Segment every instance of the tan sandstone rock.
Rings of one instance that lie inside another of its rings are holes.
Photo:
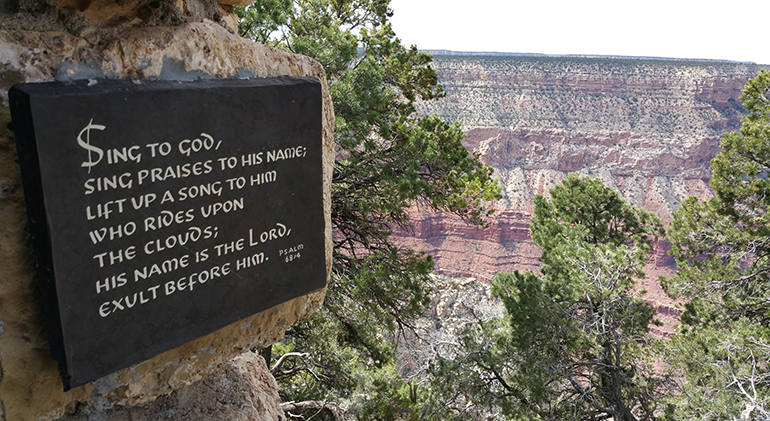
[[[269,372],[264,359],[259,355],[249,352],[221,364],[200,381],[181,388],[146,405],[130,407],[119,407],[103,408],[97,405],[77,409],[78,414],[64,417],[60,421],[85,421],[95,419],[103,421],[122,421],[127,419],[135,421],[155,420],[178,421],[200,420],[213,421],[277,421],[285,419],[280,404],[276,381]]]
[[[282,304],[182,346],[89,384],[63,392],[55,363],[50,357],[41,304],[35,281],[35,266],[28,234],[22,186],[10,120],[7,92],[14,83],[80,79],[117,78],[190,80],[202,77],[261,77],[285,75],[312,76],[321,80],[324,98],[324,192],[327,278],[331,265],[330,185],[333,160],[333,112],[323,69],[320,64],[306,57],[290,54],[240,38],[212,20],[187,22],[176,26],[143,27],[88,25],[81,20],[18,23],[23,17],[13,16],[0,23],[0,93],[4,102],[0,112],[0,278],[0,360],[3,369],[0,384],[1,419],[18,421],[57,418],[82,404],[106,409],[116,404],[130,405],[148,402],[204,378],[216,368],[244,373],[255,363],[245,356],[231,364],[233,357],[257,347],[264,347],[281,339],[286,328],[300,318],[307,317],[321,305],[325,291],[310,294]],[[268,381],[262,369],[256,378]],[[175,396],[183,401],[184,391]],[[241,368],[226,368],[233,364]]]

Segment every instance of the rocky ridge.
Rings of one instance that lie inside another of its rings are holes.
[[[544,194],[570,172],[597,177],[620,192],[630,203],[655,212],[668,222],[681,201],[692,194],[703,199],[712,196],[708,185],[710,160],[718,151],[721,134],[738,128],[745,112],[738,99],[745,82],[759,72],[760,66],[740,63],[609,59],[610,58],[435,56],[434,63],[447,94],[443,99],[421,104],[419,112],[462,123],[466,148],[479,154],[484,163],[493,167],[503,193],[487,229],[467,226],[460,219],[415,209],[414,235],[402,234],[404,244],[434,255],[438,272],[455,276],[474,277],[487,282],[499,271],[537,269],[539,250],[529,239],[528,227],[535,195]],[[673,260],[665,254],[670,245],[660,241],[646,269],[648,276],[640,285],[648,290],[648,299],[657,308],[667,327],[656,333],[663,337],[673,332],[671,326],[677,315],[674,303],[665,295],[654,278],[673,272]]]

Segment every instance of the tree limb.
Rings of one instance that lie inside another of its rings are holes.
[[[345,421],[343,413],[343,408],[338,405],[337,403],[324,401],[307,401],[297,402],[291,401],[293,402],[285,402],[280,404],[281,410],[288,416],[293,418],[297,417],[290,413],[290,411],[305,410],[316,410],[319,412],[326,410],[338,421]]]
[[[289,352],[280,357],[279,359],[270,370],[271,375],[275,375],[289,357],[296,357],[305,358],[309,356],[309,353]]]

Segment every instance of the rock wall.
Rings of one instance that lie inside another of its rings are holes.
[[[691,194],[708,196],[709,160],[718,152],[718,140],[724,132],[737,129],[745,112],[738,99],[745,81],[759,73],[759,65],[729,63],[559,58],[461,58],[438,57],[436,63],[440,81],[445,85],[447,97],[437,101],[424,103],[421,112],[434,113],[450,121],[460,121],[467,136],[465,143],[469,149],[480,153],[483,161],[494,168],[506,196],[497,206],[503,211],[529,212],[535,194],[547,193],[548,188],[569,172],[580,172],[598,177],[621,192],[633,204],[657,212],[667,220],[683,198]]]
[[[297,298],[92,383],[63,392],[56,365],[50,357],[41,304],[35,281],[35,265],[26,224],[27,219],[8,103],[7,91],[14,83],[109,78],[187,80],[212,77],[220,78],[287,75],[316,77],[322,81],[324,100],[324,192],[327,278],[331,267],[330,186],[333,155],[333,112],[323,69],[320,64],[306,57],[294,55],[244,40],[233,34],[235,20],[231,6],[205,0],[156,1],[62,0],[57,3],[29,0],[0,2],[0,92],[3,102],[0,112],[0,284],[0,361],[2,372],[0,383],[1,420],[53,419],[68,413],[91,414],[88,419],[101,419],[116,405],[138,405],[175,391],[177,402],[194,402],[183,388],[214,373],[251,370],[269,376],[264,367],[255,366],[256,362],[231,362],[234,357],[244,352],[271,344],[281,339],[286,328],[300,318],[306,317],[321,305],[325,291]],[[225,416],[199,419],[279,419],[277,410],[260,410],[244,418]],[[212,374],[224,383],[230,375]],[[254,398],[243,403],[253,406],[260,399]],[[203,382],[198,386],[213,390]]]
[[[535,194],[544,194],[571,171],[600,178],[605,184],[617,188],[628,202],[654,212],[668,221],[683,199],[692,194],[703,199],[711,196],[709,162],[718,151],[721,133],[737,129],[745,112],[738,99],[745,82],[759,73],[760,65],[731,63],[540,57],[463,57],[438,56],[433,59],[447,97],[421,104],[420,112],[462,122],[467,149],[479,153],[483,162],[493,167],[504,196],[486,230],[470,227],[457,218],[415,210],[415,235],[402,235],[404,244],[434,255],[438,272],[488,281],[499,271],[537,269],[539,251],[529,238],[528,227]],[[664,253],[668,246],[661,241],[647,267],[648,277],[643,283],[651,302],[659,308],[660,317],[676,311],[655,280],[655,275],[672,273],[673,261]],[[670,325],[659,333],[664,336],[673,332]]]

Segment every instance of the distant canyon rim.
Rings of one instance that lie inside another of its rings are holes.
[[[413,209],[413,233],[398,233],[401,244],[429,253],[435,259],[437,272],[445,275],[471,277],[487,283],[500,271],[537,270],[539,250],[530,239],[528,230],[535,195],[546,193],[570,172],[596,177],[618,190],[629,203],[659,214],[667,224],[684,198],[693,195],[701,199],[711,198],[709,162],[717,154],[722,133],[738,129],[745,111],[738,99],[747,80],[757,75],[762,66],[747,63],[569,57],[481,56],[434,56],[434,65],[447,94],[443,99],[420,103],[419,114],[435,114],[448,121],[459,121],[466,136],[463,143],[469,151],[479,154],[482,162],[493,167],[504,197],[494,204],[495,212],[487,228],[470,226],[452,215],[432,213],[424,209]],[[679,313],[673,301],[662,290],[656,277],[671,275],[676,267],[667,253],[671,245],[659,239],[645,270],[647,277],[639,283],[647,292],[646,300],[657,308],[662,327],[652,327],[654,336],[670,336]]]

